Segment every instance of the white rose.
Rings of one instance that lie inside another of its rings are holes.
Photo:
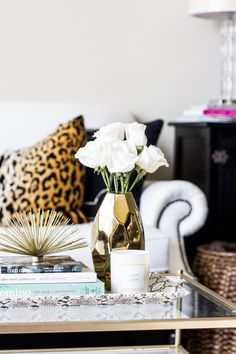
[[[125,125],[126,124],[117,122],[118,123],[113,123],[101,128],[96,132],[94,133],[94,137],[95,137],[104,143],[111,142],[115,140],[124,140],[125,130]]]
[[[129,172],[135,168],[135,164],[137,160],[137,153],[136,149],[131,147],[126,141],[121,141],[117,140],[107,146],[107,167],[110,173],[125,173]]]
[[[160,149],[153,145],[148,146],[150,147],[145,146],[140,154],[136,163],[137,166],[149,173],[152,173],[156,171],[159,167],[164,166],[168,167],[169,166],[167,161],[164,156],[164,155]]]
[[[85,147],[80,148],[77,152],[75,156],[84,165],[88,167],[96,169],[100,167],[104,168],[106,164],[106,146],[102,144],[101,144],[95,140],[96,141],[91,141],[86,144]]]
[[[135,146],[146,146],[147,142],[147,138],[145,134],[145,131],[146,127],[144,124],[140,124],[140,123],[135,122],[133,123],[127,124],[125,130],[126,138],[129,143],[134,145]]]

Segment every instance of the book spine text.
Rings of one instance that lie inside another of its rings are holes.
[[[73,283],[82,282],[96,282],[97,276],[95,272],[68,272],[66,273],[32,273],[24,274],[20,273],[16,274],[0,274],[0,284],[3,283],[8,284],[13,283],[11,284],[18,283],[66,283],[75,282]]]
[[[56,283],[52,285],[50,284],[22,284],[0,285],[0,298],[22,298],[37,297],[54,296],[52,297],[59,296],[75,296],[97,294],[104,294],[105,290],[104,287],[104,283],[98,280],[97,282],[92,283],[88,283],[68,284],[66,283],[62,284]]]
[[[15,274],[22,273],[26,274],[31,273],[53,273],[74,272],[81,272],[83,267],[79,263],[74,265],[68,264],[47,265],[39,265],[41,264],[35,265],[29,265],[25,266],[15,265],[6,265],[0,266],[0,273],[3,274]]]

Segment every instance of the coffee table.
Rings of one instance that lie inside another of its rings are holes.
[[[0,334],[8,334],[9,342],[13,336],[24,334],[25,340],[25,348],[29,347],[27,343],[27,335],[36,334],[51,336],[51,343],[55,349],[59,347],[55,335],[62,336],[68,333],[77,333],[82,332],[91,333],[91,345],[92,343],[92,332],[103,332],[130,331],[175,330],[175,343],[171,345],[151,347],[147,346],[136,348],[135,354],[174,354],[187,353],[185,349],[181,347],[181,329],[236,328],[236,306],[202,285],[192,278],[179,273],[180,274],[165,274],[169,279],[178,283],[190,291],[190,294],[176,301],[158,304],[135,304],[119,305],[63,307],[17,308],[0,309]],[[87,349],[86,353],[126,354],[134,354],[133,348],[119,348]],[[75,343],[75,349],[70,349],[62,348],[59,350],[45,351],[52,353],[78,353],[85,352],[85,348],[78,348],[80,343]],[[46,353],[42,350],[36,350],[32,350],[23,349],[22,353]],[[12,353],[20,353],[20,350],[16,350]],[[1,349],[0,353],[5,353]]]

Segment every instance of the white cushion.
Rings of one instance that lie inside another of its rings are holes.
[[[168,252],[169,238],[165,235],[160,232],[157,228],[148,226],[144,226],[145,240],[145,249],[149,251],[150,255],[150,270],[152,271],[163,272],[168,270]],[[65,254],[69,255],[76,260],[82,261],[85,264],[92,269],[94,268],[93,264],[91,248],[91,233],[93,222],[78,225],[78,234],[84,237],[88,243],[88,247],[83,248],[75,250],[68,251],[64,251],[57,254]],[[5,252],[0,252],[0,257],[3,257],[7,255],[13,255]],[[1,226],[0,231],[1,233]]]
[[[169,242],[169,238],[168,236],[161,233],[160,230],[155,227],[145,226],[144,225],[145,239],[145,249],[149,251],[150,257],[150,271],[161,272],[163,272],[168,271],[169,267],[168,264]]]
[[[155,227],[144,226],[145,240],[145,249],[149,251],[150,255],[150,270],[153,271],[163,272],[168,270],[168,250],[169,240],[168,236],[163,234]],[[85,236],[88,241],[91,237],[92,222],[88,223],[79,225],[79,233],[84,236]]]

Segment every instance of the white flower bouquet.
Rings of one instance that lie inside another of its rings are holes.
[[[153,145],[147,146],[147,138],[145,134],[146,125],[137,122],[125,124],[116,122],[108,125],[95,132],[93,141],[89,141],[85,146],[79,149],[75,156],[80,162],[86,166],[94,169],[97,173],[101,175],[108,191],[118,193],[124,193],[131,192],[135,185],[148,173],[154,173],[159,167],[164,166],[168,167],[168,163],[160,149]]]

